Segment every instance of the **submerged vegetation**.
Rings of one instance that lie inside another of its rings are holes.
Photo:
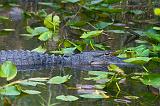
[[[72,101],[85,101],[85,98],[93,100],[93,105],[95,100],[102,100],[106,106],[108,101],[121,105],[133,105],[149,105],[159,105],[160,76],[159,72],[160,60],[160,27],[159,23],[160,19],[160,9],[158,0],[90,0],[47,0],[43,2],[40,0],[31,1],[27,0],[24,1],[8,0],[6,1],[1,1],[1,10],[9,9],[10,13],[0,16],[0,22],[3,26],[0,31],[0,37],[4,37],[4,35],[8,35],[19,30],[18,23],[24,23],[19,35],[14,35],[20,38],[27,38],[27,40],[32,40],[38,43],[36,44],[32,43],[31,50],[42,53],[58,54],[61,55],[69,56],[75,53],[94,50],[109,50],[113,51],[112,55],[122,58],[125,58],[124,62],[135,64],[136,68],[128,69],[124,69],[113,64],[107,66],[108,71],[92,70],[84,70],[88,72],[81,72],[81,74],[85,73],[85,78],[77,78],[79,75],[75,78],[80,80],[80,84],[73,81],[75,76],[70,74],[71,70],[65,72],[61,75],[53,75],[45,77],[43,76],[33,77],[29,77],[25,79],[19,79],[19,72],[14,64],[8,60],[0,65],[0,75],[2,82],[0,85],[0,105],[9,106],[13,105],[17,100],[29,95],[36,95],[40,99],[38,103],[43,106],[63,105],[61,101],[71,102]],[[49,93],[49,98],[43,97],[43,91],[46,91],[47,85],[50,91],[53,85],[53,89],[58,88],[66,89],[54,97]],[[12,25],[15,21],[17,25],[17,29],[5,27],[5,25],[11,23]],[[127,93],[129,89],[133,90],[140,89],[151,92],[147,92],[140,91],[137,93]],[[101,105],[98,101],[96,101],[97,105]],[[65,90],[70,91],[66,94]],[[75,91],[78,93],[70,93]],[[139,86],[134,86],[135,83]],[[78,104],[74,104],[73,105],[78,106]],[[53,103],[53,99],[56,99]]]

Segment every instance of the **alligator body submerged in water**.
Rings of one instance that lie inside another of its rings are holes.
[[[31,68],[42,67],[60,66],[75,68],[85,70],[107,68],[105,67],[109,64],[115,64],[119,66],[125,66],[130,64],[123,62],[123,59],[113,56],[109,55],[112,54],[108,51],[97,51],[83,52],[78,54],[74,54],[69,56],[65,56],[59,55],[59,56],[40,53],[27,50],[10,50],[4,51],[6,50],[1,50],[0,53],[0,63],[2,63],[5,61],[12,61],[21,71],[21,69],[24,70],[31,67]]]

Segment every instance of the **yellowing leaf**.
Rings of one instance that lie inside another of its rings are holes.
[[[100,36],[98,35],[102,34],[103,30],[98,30],[100,31],[91,31],[86,33],[85,31],[80,38],[86,39],[87,38],[91,38],[96,36]]]
[[[154,14],[158,16],[160,16],[160,8],[155,8],[154,10]]]
[[[51,37],[52,39],[52,32],[51,31],[47,31],[47,32],[42,33],[39,37],[38,39],[42,41],[46,41],[50,39]]]
[[[17,69],[15,65],[10,61],[7,61],[3,63],[0,70],[0,77],[8,78],[7,79],[7,81],[12,80],[17,74]]]
[[[44,25],[48,28],[54,28],[54,30],[57,25],[58,27],[60,23],[60,19],[59,16],[55,15],[54,17],[53,14],[49,14],[45,19],[44,21]]]

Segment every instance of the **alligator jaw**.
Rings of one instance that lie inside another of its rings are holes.
[[[91,61],[91,65],[103,65],[107,63],[103,61],[93,61],[92,63]]]

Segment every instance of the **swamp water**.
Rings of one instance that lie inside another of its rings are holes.
[[[104,89],[107,93],[105,94],[111,97],[107,98],[101,99],[89,99],[81,98],[77,95],[79,95],[83,93],[96,92],[94,88],[91,86],[95,84],[95,82],[89,81],[84,80],[84,78],[89,77],[88,72],[93,70],[81,70],[69,68],[58,67],[54,67],[49,69],[36,70],[32,71],[28,70],[24,71],[19,71],[17,76],[15,80],[22,79],[32,78],[37,77],[50,77],[57,76],[72,75],[71,79],[65,84],[57,85],[48,84],[40,86],[34,87],[32,88],[41,91],[41,94],[37,95],[21,95],[16,97],[12,96],[5,97],[1,96],[0,105],[0,106],[4,106],[5,100],[7,99],[12,106],[48,106],[81,106],[160,106],[160,99],[157,93],[155,90],[144,85],[140,82],[135,80],[128,80],[123,83],[119,85],[121,89],[121,91],[116,90],[108,88]],[[23,37],[19,36],[15,36],[21,33],[22,33],[24,29],[21,30],[21,25],[20,26],[16,23],[14,23],[12,27],[8,24],[4,25],[1,25],[1,29],[6,27],[10,28],[15,27],[16,31],[15,32],[11,32],[9,35],[5,36],[0,36],[0,49],[10,50],[19,49],[29,49],[37,47],[37,46],[39,42],[34,40],[25,40]],[[80,98],[76,101],[72,102],[64,102],[55,98],[59,95],[73,95],[78,97]],[[135,68],[135,69],[131,68],[124,71],[127,73],[135,72],[139,71]],[[140,97],[137,99],[129,99],[125,97],[127,96],[135,96]],[[83,88],[84,84],[86,87]],[[114,44],[112,45],[116,45],[118,44]]]

